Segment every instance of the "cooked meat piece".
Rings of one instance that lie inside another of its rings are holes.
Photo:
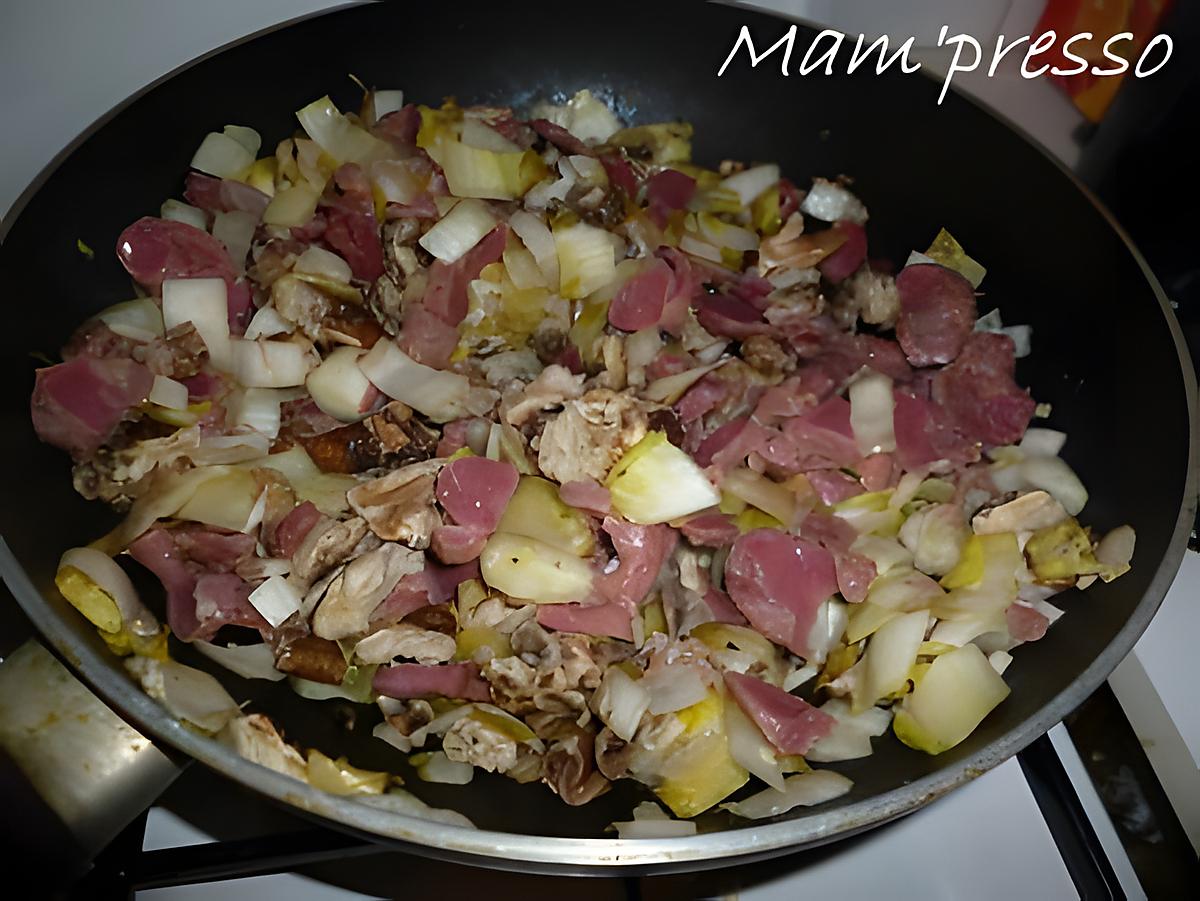
[[[577,400],[568,401],[561,412],[547,422],[540,438],[538,464],[544,474],[560,483],[588,479],[602,482],[610,469],[626,450],[642,439],[648,431],[647,407],[635,397],[605,389],[594,389]]]
[[[449,661],[454,655],[457,648],[455,638],[437,631],[428,631],[407,622],[378,631],[359,641],[354,648],[354,655],[364,663],[387,663],[397,657],[410,658],[421,664],[430,665]]]
[[[156,374],[178,379],[190,378],[198,373],[208,353],[207,348],[203,340],[190,321],[173,327],[164,336],[134,347],[131,356]]]
[[[269,718],[261,714],[251,714],[232,719],[218,735],[219,740],[230,746],[245,759],[302,781],[306,779],[306,762],[297,749],[284,741]]]
[[[386,541],[400,541],[414,548],[423,549],[429,547],[432,531],[442,523],[435,506],[435,477],[446,461],[442,459],[432,459],[406,466],[359,485],[347,492],[347,499],[353,509],[365,519],[374,533]]]
[[[583,375],[572,375],[565,367],[556,364],[547,366],[529,385],[520,386],[512,395],[506,394],[501,406],[505,420],[510,424],[519,427],[535,416],[538,412],[560,406],[567,400],[577,398],[582,394]]]
[[[371,612],[391,591],[402,576],[422,570],[424,566],[424,555],[420,552],[389,542],[352,560],[330,584],[313,617],[312,628],[315,635],[335,640],[367,632]]]
[[[310,681],[336,685],[341,683],[345,676],[347,665],[344,655],[336,642],[312,635],[300,635],[277,649],[276,666],[278,670]]]
[[[334,521],[324,517],[308,533],[292,557],[292,575],[306,586],[347,558],[356,546],[368,532],[367,521],[360,517],[356,516],[344,521]]]

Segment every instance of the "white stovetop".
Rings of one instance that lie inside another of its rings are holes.
[[[40,0],[36,3],[6,3],[0,16],[0,84],[15,86],[0,99],[0,160],[0,212],[6,212],[40,168],[89,123],[137,89],[197,55],[266,26],[338,4],[320,0],[208,0],[204,3],[116,0],[92,4],[69,0]],[[916,877],[929,897],[1060,897],[1076,897],[1016,762],[1011,761],[971,785],[863,843],[873,857],[869,868],[858,855],[836,855],[788,879],[786,888],[774,882],[742,893],[742,898],[791,898],[800,879],[805,890],[845,897],[847,885],[862,886],[864,897],[897,896]],[[1200,709],[1191,696],[1199,676],[1191,642],[1200,632],[1200,556],[1188,554],[1182,571],[1154,622],[1111,680],[1193,842],[1200,849]],[[990,0],[972,5],[970,15],[950,0],[912,0],[907,4],[883,2],[834,3],[829,0],[762,0],[754,5],[781,10],[853,32],[870,29],[922,36],[936,34],[936,23],[950,21],[954,31],[967,30],[985,43],[998,30],[1010,35],[1029,33],[1043,3],[1039,0]],[[1052,86],[1001,72],[994,79],[964,77],[960,83],[1026,128],[1069,165],[1078,157],[1071,135],[1081,118]],[[286,874],[210,886],[143,893],[147,898],[345,898],[353,896]],[[1140,894],[1123,854],[1061,726],[1052,735],[1093,818],[1131,896]],[[153,812],[147,846],[164,847],[202,839],[168,813]],[[937,67],[940,55],[935,49],[921,55],[928,66]],[[869,879],[880,880],[867,892]]]

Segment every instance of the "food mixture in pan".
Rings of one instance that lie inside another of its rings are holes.
[[[1067,436],[1030,423],[1052,414],[1014,380],[1015,359],[1030,351],[1031,331],[976,309],[984,269],[945,230],[904,261],[870,256],[868,212],[845,178],[792,182],[773,163],[728,160],[711,170],[692,163],[688,123],[624,126],[588,91],[518,118],[510,108],[406,105],[397,91],[373,91],[353,115],[322,98],[298,112],[298,131],[264,156],[255,130],[233,125],[203,138],[179,199],[128,226],[115,243],[136,295],[81,324],[55,365],[38,370],[31,411],[40,438],[72,454],[75,488],[124,516],[110,533],[63,555],[56,583],[150,694],[173,714],[258,762],[320,788],[407,812],[466,824],[462,815],[427,808],[388,774],[290,744],[265,710],[244,710],[211,674],[171,659],[181,641],[242,678],[275,680],[316,703],[336,696],[379,710],[375,736],[391,745],[408,778],[465,785],[478,769],[548,786],[568,805],[586,804],[620,779],[636,779],[655,795],[615,828],[625,837],[689,834],[693,816],[722,803],[741,818],[761,818],[834,799],[852,788],[837,762],[867,756],[889,730],[915,753],[938,754],[962,742],[1009,693],[1003,673],[1061,614],[1049,597],[1127,571],[1135,540],[1128,525],[1099,536],[1077,520],[1088,492],[1059,455]],[[166,597],[139,598],[127,573],[142,567],[161,580]]]

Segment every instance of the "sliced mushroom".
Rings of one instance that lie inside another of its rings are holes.
[[[343,681],[347,668],[346,659],[336,642],[312,635],[303,635],[289,642],[277,652],[276,667],[279,671],[304,679],[325,684],[338,685]]]
[[[269,718],[261,714],[253,714],[232,719],[219,734],[219,740],[232,747],[242,758],[303,781],[306,775],[306,763],[299,751],[284,741]]]
[[[348,557],[368,532],[367,522],[359,516],[343,521],[334,521],[323,516],[308,533],[293,555],[292,577],[297,581],[307,586]]]
[[[1068,516],[1063,506],[1046,491],[1036,490],[1019,496],[1003,504],[982,510],[971,520],[975,534],[993,534],[1023,531],[1031,532],[1057,524]]]
[[[364,518],[373,532],[386,541],[399,541],[419,550],[429,547],[431,532],[442,522],[435,506],[435,482],[437,474],[446,461],[442,459],[430,459],[394,470],[381,477],[361,484],[347,492],[347,498],[352,508]]]
[[[371,612],[393,589],[402,576],[422,570],[424,566],[424,554],[394,543],[386,543],[381,546],[352,560],[330,584],[313,617],[313,633],[320,637],[335,640],[367,632]]]
[[[354,649],[354,654],[362,663],[377,664],[387,663],[397,657],[411,658],[422,664],[431,665],[449,661],[455,654],[457,647],[454,637],[440,632],[423,629],[406,623],[401,624],[378,631],[358,642]]]

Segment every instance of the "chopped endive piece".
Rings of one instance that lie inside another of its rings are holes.
[[[283,227],[299,227],[305,225],[312,219],[321,196],[322,190],[320,186],[315,186],[306,181],[302,181],[275,193],[263,213],[263,223]]]
[[[297,111],[296,116],[305,131],[323,151],[339,163],[353,162],[364,163],[393,156],[390,145],[354,124],[341,113],[327,95]]]
[[[591,589],[592,571],[587,562],[569,552],[561,550],[534,538],[497,532],[488,541],[480,557],[481,574],[488,585],[513,597],[536,603],[560,603],[584,600]]]
[[[780,167],[775,164],[766,164],[749,168],[725,178],[721,183],[721,187],[733,191],[737,194],[741,205],[748,206],[768,189],[778,183],[780,176]]]
[[[957,272],[969,281],[974,288],[978,288],[986,273],[986,269],[968,255],[957,241],[946,229],[942,228],[924,255],[943,266]]]
[[[703,812],[730,795],[749,780],[749,773],[730,755],[724,719],[725,700],[719,692],[711,688],[705,699],[674,714],[684,724],[684,730],[664,764],[663,779],[653,790],[677,817],[691,817]]]
[[[968,644],[952,651],[939,655],[921,677],[914,690],[897,708],[893,723],[896,736],[912,748],[934,755],[950,749],[966,738],[1009,693],[1010,689],[976,645]]]
[[[55,575],[55,584],[61,594],[87,619],[100,630],[107,633],[116,633],[122,628],[122,618],[114,598],[99,586],[77,567],[70,565],[60,566]]]
[[[147,399],[152,403],[170,410],[182,410],[188,407],[188,387],[182,383],[163,375],[156,375]]]
[[[1038,581],[1051,582],[1070,579],[1077,575],[1096,574],[1102,573],[1106,567],[1094,556],[1090,538],[1073,517],[1069,517],[1060,523],[1035,531],[1026,542],[1024,550],[1031,569]]]
[[[205,137],[193,156],[190,164],[191,168],[219,178],[237,179],[242,177],[254,163],[254,154],[243,144],[226,134],[210,132]]]
[[[504,152],[472,146],[459,140],[444,140],[438,146],[438,160],[444,171],[450,193],[457,197],[503,200],[518,200],[547,175],[548,171],[540,156],[532,150],[519,150]]]
[[[496,219],[485,203],[472,199],[459,202],[419,239],[419,244],[437,258],[447,263],[453,263],[470,250],[496,226]]]
[[[605,230],[580,221],[569,224],[556,224],[553,232],[559,268],[559,294],[566,299],[581,299],[601,288],[613,279],[616,273],[616,262],[613,242],[609,233]]]
[[[632,522],[643,524],[663,523],[717,505],[721,500],[721,495],[702,470],[685,452],[670,443],[664,432],[651,432],[626,452],[613,468],[605,482],[610,491],[613,507]]]
[[[207,348],[210,360],[217,369],[232,371],[232,355],[228,319],[227,285],[222,278],[191,278],[187,279],[165,279],[162,284],[162,311],[164,330],[169,330],[185,322],[191,322]]]
[[[197,491],[177,512],[177,517],[183,520],[200,522],[234,531],[241,531],[247,522],[258,496],[259,492],[254,476],[248,471],[241,469],[231,469],[228,473],[205,482],[202,489]]]
[[[308,752],[307,767],[307,782],[314,787],[335,795],[380,794],[385,790],[392,778],[388,773],[365,770],[350,765],[344,756],[335,760],[314,749]]]
[[[849,792],[854,784],[850,779],[840,774],[827,770],[801,772],[787,778],[782,791],[770,788],[741,801],[721,806],[738,816],[750,819],[759,819],[781,815],[799,806],[812,806],[832,800]]]
[[[929,612],[923,610],[901,615],[885,623],[871,637],[864,655],[856,665],[864,671],[852,699],[852,713],[857,714],[872,706],[878,701],[904,688],[911,668],[915,662],[929,622]]]
[[[691,159],[691,138],[694,130],[690,123],[682,122],[658,123],[625,128],[611,135],[606,141],[607,146],[627,148],[647,152],[654,164],[663,166],[674,163],[687,162]]]
[[[496,531],[535,538],[555,548],[583,557],[590,555],[594,547],[594,536],[585,514],[578,509],[567,505],[560,499],[557,486],[544,478],[526,475],[521,478],[502,515]]]
[[[852,644],[870,636],[890,621],[902,615],[902,610],[892,609],[872,603],[868,600],[858,604],[850,605],[846,634],[846,641]]]

